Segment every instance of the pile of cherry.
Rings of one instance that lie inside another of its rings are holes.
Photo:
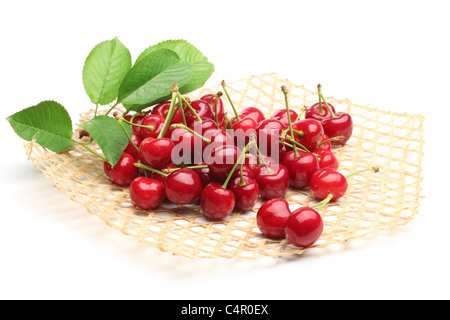
[[[222,87],[233,110],[233,117],[229,118],[224,109],[221,91],[203,96],[196,101],[180,95],[175,84],[172,90],[172,99],[157,105],[147,111],[121,116],[115,113],[116,120],[128,123],[133,126],[133,134],[118,163],[112,168],[109,163],[104,162],[104,171],[113,184],[129,187],[130,197],[135,206],[145,210],[156,209],[165,200],[181,205],[200,203],[203,214],[211,220],[223,220],[235,210],[247,211],[254,207],[260,197],[265,201],[257,212],[257,224],[262,234],[271,238],[286,239],[295,246],[306,247],[316,242],[322,234],[323,222],[319,212],[328,202],[337,200],[344,195],[348,187],[347,178],[355,173],[345,176],[338,172],[339,162],[332,150],[335,147],[344,146],[352,134],[353,126],[352,118],[348,113],[336,112],[335,107],[326,101],[318,84],[319,102],[298,112],[289,108],[288,89],[282,85],[286,108],[277,111],[268,119],[257,107],[247,107],[238,113],[227,91],[226,84],[222,81]],[[309,189],[317,200],[316,204],[299,208],[291,213],[288,203],[284,198],[290,187],[302,190]],[[275,139],[277,148],[273,149]],[[378,169],[368,168],[361,171]]]

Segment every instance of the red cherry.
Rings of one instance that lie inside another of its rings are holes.
[[[260,155],[256,155],[250,154],[250,156],[245,158],[245,164],[252,172],[255,179],[257,175],[259,175],[260,171],[264,166],[264,165],[261,159],[262,159],[266,162],[269,167],[277,163],[270,157],[266,155],[262,155],[262,158]]]
[[[236,199],[234,193],[230,190],[222,187],[222,185],[216,182],[212,182],[203,189],[201,193],[201,207],[203,212],[205,216],[211,219],[221,220],[228,216],[234,210],[235,204]]]
[[[330,138],[339,137],[343,137],[340,139],[331,141],[331,145],[341,146],[345,145],[350,138],[352,134],[353,130],[353,121],[351,116],[347,113],[342,112],[338,112],[335,117],[323,120],[322,123],[323,129],[325,134]]]
[[[207,118],[203,118],[201,122],[197,120],[193,121],[190,125],[189,128],[198,133],[201,135],[204,135],[206,131],[213,129],[215,130],[217,129],[217,125],[215,121],[211,119]]]
[[[139,169],[134,165],[136,161],[130,154],[124,152],[117,163],[113,168],[111,164],[105,161],[104,164],[104,172],[113,183],[119,186],[129,186],[133,180],[137,177],[139,173]]]
[[[271,238],[285,238],[285,228],[286,222],[291,214],[287,200],[277,198],[279,199],[272,199],[265,202],[258,210],[256,220],[258,227],[262,233],[264,235]]]
[[[160,138],[156,139],[150,138],[146,138],[141,142],[139,150],[140,158],[144,159],[145,163],[154,168],[158,169],[172,163],[172,151],[174,147],[174,143],[170,139],[166,138]]]
[[[190,102],[190,104],[200,118],[209,118],[214,120],[214,116],[209,104],[203,100],[194,100]],[[188,126],[190,126],[191,125],[193,121],[197,120],[197,118],[190,108],[186,107],[184,111],[185,113],[185,118]]]
[[[250,210],[256,203],[259,197],[259,192],[260,192],[258,183],[253,179],[247,176],[243,176],[242,181],[240,176],[238,176],[233,178],[229,183],[228,188],[234,193],[236,201],[235,206],[238,210],[246,211]]]
[[[304,119],[296,122],[292,123],[293,130],[295,130],[294,135],[294,139],[302,145],[309,150],[315,149],[322,140],[324,134],[324,130],[320,122],[316,120],[310,119]],[[287,134],[290,134],[289,130]]]
[[[288,128],[289,124],[289,120],[286,109],[281,109],[281,110],[274,111],[276,112],[272,115],[271,119],[275,119],[279,121],[284,125],[284,129]],[[296,112],[293,110],[289,110],[289,112],[292,124],[294,122],[295,122],[298,116],[297,112]]]
[[[309,107],[308,108],[305,113],[305,118],[308,119],[312,119],[316,120],[320,122],[326,119],[328,119],[332,117],[332,116],[329,110],[324,102],[321,102],[322,108],[321,110],[320,108],[320,104],[316,103]],[[328,104],[328,105],[335,114],[335,110],[334,106],[329,103]]]
[[[322,141],[319,143],[318,148],[329,150],[333,149],[332,148],[331,141],[326,141],[330,138],[324,133],[324,135]]]
[[[254,173],[253,172],[247,165],[243,164],[242,167],[242,172],[243,176],[245,176],[251,179],[255,179]],[[240,177],[240,170],[235,170],[231,178]]]
[[[292,244],[296,246],[304,248],[310,246],[316,242],[320,237],[323,231],[323,221],[319,213],[315,209],[307,207],[301,207],[293,212],[289,217],[286,222],[285,231],[287,241]]]
[[[211,108],[212,114],[214,115],[214,119],[215,119],[215,115],[214,111],[215,105],[216,98],[215,100],[214,94],[205,94],[207,95],[203,95],[200,99],[209,103]],[[219,122],[221,122],[223,120],[224,108],[223,102],[221,98],[220,97],[217,101],[217,113]]]
[[[164,199],[164,185],[159,181],[154,179],[143,177],[137,177],[131,182],[130,187],[130,198],[133,204],[140,208],[145,210],[149,210],[154,209],[160,206]]]
[[[256,129],[258,125],[258,124],[253,118],[249,117],[242,119],[233,125],[234,135],[234,143],[237,147],[242,149],[243,148],[248,144],[250,135],[254,134],[256,137]]]
[[[166,101],[157,105],[152,109],[151,114],[154,114],[162,116],[166,118],[169,111],[171,105],[171,101]],[[180,111],[179,107],[172,118],[171,124],[180,123],[182,123],[181,109]]]
[[[210,129],[204,132],[203,137],[207,139],[211,140],[209,144],[210,148],[216,148],[220,146],[228,145],[233,146],[234,144],[234,139],[226,132],[216,128],[217,129]]]
[[[202,190],[202,184],[201,180],[194,170],[189,168],[183,168],[178,170],[171,173],[167,176],[165,186],[166,186],[165,191],[167,199],[173,203],[178,204],[192,204],[198,201],[200,197]]]
[[[282,162],[289,172],[290,182],[290,186],[291,186],[297,189],[304,189],[308,187],[312,176],[319,168],[319,163],[316,157],[313,153],[298,150],[298,157],[295,157],[294,151],[291,151],[285,155]]]
[[[192,165],[202,160],[202,153],[205,146],[205,142],[199,137],[195,135],[187,130],[183,128],[175,128],[172,132],[171,139],[174,144],[174,148],[173,152],[174,154],[173,163],[178,164],[184,163],[186,165]]]
[[[143,139],[140,135],[140,134],[133,133],[133,134],[131,137],[132,142],[129,142],[127,146],[124,151],[129,154],[133,156],[133,158],[138,159],[139,157],[139,151],[133,146],[132,141],[136,147],[139,148],[141,143],[142,143]]]
[[[325,149],[321,148],[317,148],[312,151],[313,155],[314,154],[318,157],[319,165],[320,168],[331,168],[337,170],[339,167],[339,162],[337,158],[334,153],[330,150]]]
[[[124,117],[126,120],[135,124],[141,124],[143,119],[145,116],[136,115],[133,119],[133,117],[133,116],[129,114]],[[132,126],[133,132],[140,135],[140,127],[138,126]],[[132,118],[133,120],[131,121]]]
[[[278,164],[274,164],[269,167],[271,171],[270,173],[265,166],[261,168],[256,176],[256,180],[260,188],[260,194],[264,199],[283,198],[286,194],[289,188],[290,179],[289,177],[289,173],[285,166]]]
[[[329,193],[333,194],[332,200],[338,199],[344,195],[348,187],[348,182],[344,175],[343,175],[334,169],[328,168],[324,168],[316,171],[312,176],[310,182],[310,188],[315,197],[321,199],[325,199]]]
[[[165,189],[166,180],[167,176],[166,175],[162,175],[156,172],[146,170],[148,177],[159,181],[163,184],[163,185]],[[168,165],[163,167],[159,169],[158,170],[164,173],[166,173],[165,170],[175,169],[179,169],[179,167],[175,165],[170,164]],[[143,170],[145,170],[144,168]]]
[[[225,181],[228,175],[231,171],[238,158],[240,151],[237,147],[228,145],[220,146],[212,151],[211,153],[205,161],[209,165],[210,171],[213,177],[220,181]]]
[[[265,119],[259,123],[256,129],[257,135],[257,139],[258,145],[260,152],[269,156],[279,156],[279,151],[281,148],[279,142],[279,138],[282,132],[285,127],[283,123],[279,120],[275,119]],[[272,151],[273,146],[278,147]]]
[[[202,182],[203,187],[214,181],[214,180],[210,172],[209,167],[205,167],[207,168],[197,168],[193,169],[197,174],[201,180]],[[199,163],[196,165],[201,166],[206,165],[206,162],[203,161]]]
[[[262,111],[255,107],[245,107],[239,114],[239,116],[241,120],[245,118],[249,117],[256,121],[256,123],[259,123],[265,119],[265,116]]]
[[[144,117],[140,125],[149,126],[149,128],[140,127],[140,134],[144,139],[148,137],[157,138],[164,125],[165,119],[163,116],[155,114],[151,114]],[[169,129],[166,131],[170,133]]]

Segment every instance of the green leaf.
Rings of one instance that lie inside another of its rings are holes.
[[[186,62],[181,62],[178,56],[174,51],[166,49],[160,49],[149,54],[134,65],[125,77],[120,87],[119,92],[118,102],[123,104],[129,110],[131,109],[137,111],[146,106],[152,105],[160,101],[171,97],[170,91],[174,82],[180,87],[188,83],[191,78],[192,72],[192,68],[190,64]]]
[[[76,142],[71,139],[73,134],[71,118],[65,108],[57,102],[53,101],[42,101],[37,105],[22,110],[8,117],[7,119],[16,133],[23,139],[27,141],[35,139],[37,143],[54,152],[59,152],[67,150],[77,144]]]
[[[180,59],[180,61],[187,62],[192,65],[192,76],[190,81],[185,86],[180,86],[180,92],[184,94],[195,90],[202,87],[212,74],[215,69],[213,64],[209,62],[207,58],[203,54],[203,53],[190,43],[185,40],[170,40],[161,42],[144,50],[139,56],[136,61],[137,63],[153,52],[160,49],[168,49],[177,53]]]
[[[125,76],[130,69],[132,64],[130,52],[116,37],[114,39],[102,42],[94,47],[86,59],[82,72],[84,88],[90,99],[94,104],[105,105],[110,103],[118,97],[119,88],[122,81]]]
[[[91,120],[81,124],[82,128],[89,132],[90,136],[95,140],[101,149],[107,161],[113,166],[115,166],[119,160],[129,141],[127,136],[124,131],[115,118],[106,116],[97,116]],[[133,131],[130,125],[123,123],[125,129],[131,138]]]

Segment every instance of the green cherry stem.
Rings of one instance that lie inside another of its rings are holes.
[[[249,148],[252,147],[254,147],[255,148],[257,152],[257,157],[256,155],[257,160],[257,164],[263,163],[263,164],[266,168],[267,171],[269,175],[273,174],[273,172],[268,165],[259,149],[254,136],[252,135],[250,138]]]
[[[321,84],[318,84],[317,87],[318,91],[319,103],[319,109],[318,113],[322,115],[323,113],[322,103],[321,94]]]
[[[325,144],[325,143],[338,140],[341,140],[345,137],[343,136],[336,136],[322,141],[318,144],[318,148],[319,148]]]
[[[157,138],[161,138],[165,135],[174,115],[174,111],[176,104],[176,99],[179,93],[178,92],[178,86],[174,83],[173,86],[171,90],[172,95],[171,104],[169,108],[167,116],[165,120],[162,128]]]
[[[337,117],[332,110],[328,104],[322,93],[321,89],[321,85],[319,83],[318,88],[319,90],[318,91],[319,97],[322,99],[330,113],[332,118],[336,118]],[[321,107],[321,104],[320,105]]]
[[[225,181],[222,186],[223,189],[227,188],[227,186],[234,172],[238,165],[238,164],[242,163],[249,148],[249,144],[247,144],[242,151],[232,169],[228,175]]]
[[[235,107],[228,92],[226,88],[226,85],[224,80],[222,80],[221,85],[228,99],[238,122],[241,120],[238,113],[237,112]]]
[[[182,102],[184,102],[190,110],[195,116],[199,122],[202,122],[202,120],[195,110],[191,105],[189,101],[182,95],[179,92],[178,94],[178,98],[182,100]]]
[[[347,179],[352,176],[363,172],[370,171],[379,172],[379,168],[377,167],[372,167],[368,168],[360,170],[350,173],[346,175],[345,176],[346,180]]]
[[[118,104],[118,102],[116,102],[105,114],[106,117]]]
[[[287,114],[289,126],[290,133],[292,138],[294,138],[291,118],[290,115],[289,105],[288,98],[288,90],[286,86],[282,85],[281,88],[282,91],[284,95]],[[295,158],[296,158],[299,156],[297,148],[295,144],[294,143],[293,147]]]
[[[241,163],[240,166],[240,177],[239,186],[245,186],[246,184],[245,179],[244,181],[243,168],[244,163]]]
[[[139,168],[140,168],[156,173],[165,177],[169,176],[168,175],[168,174],[161,171],[145,165],[140,162],[135,162],[134,165]]]
[[[183,168],[196,169],[201,169],[208,168],[208,165],[198,165],[194,166],[190,166],[175,168],[167,168],[162,170],[162,172],[166,173],[170,173],[174,172]]]
[[[303,107],[300,111],[295,121],[295,122],[300,120],[302,116],[305,112],[307,109],[307,107]]]
[[[133,141],[129,134],[128,133],[122,121],[123,118],[122,118],[119,116],[116,118],[118,123],[121,127],[123,131],[134,148],[138,151],[139,151],[139,149]]]
[[[218,101],[223,94],[223,93],[219,91],[220,92],[218,92],[214,95],[215,99],[214,107],[215,121],[216,122],[218,129],[219,127],[218,114],[217,109]]]
[[[293,143],[292,147],[294,148],[295,146],[300,148],[301,149],[305,152],[309,152],[311,151],[307,149],[307,148],[297,141],[290,136],[285,134],[284,139],[289,141],[289,142]]]
[[[326,204],[330,202],[333,197],[333,194],[331,193],[329,193],[326,198],[319,202],[313,205],[309,206],[311,208],[317,208],[316,211],[321,211]]]
[[[107,162],[108,162],[106,158],[100,154],[93,150],[85,144],[81,144],[85,149],[94,155]]]
[[[201,135],[190,128],[182,124],[175,124],[171,125],[171,127],[172,131],[173,129],[180,128],[184,129],[188,131],[194,135],[201,139],[206,143],[208,144],[211,143],[211,139],[206,138]]]

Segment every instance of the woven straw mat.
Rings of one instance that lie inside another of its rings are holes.
[[[263,237],[256,224],[256,212],[263,202],[259,201],[250,212],[234,212],[223,221],[210,221],[203,216],[199,205],[175,205],[165,201],[158,210],[147,211],[134,207],[130,201],[128,188],[122,188],[111,184],[104,173],[102,161],[81,147],[75,147],[63,153],[53,153],[32,142],[25,144],[26,151],[36,168],[60,190],[113,228],[161,250],[186,257],[220,258],[237,258],[276,257],[301,254],[307,250],[362,237],[381,231],[389,231],[412,220],[418,211],[421,188],[421,163],[423,156],[423,116],[402,114],[356,105],[348,100],[325,97],[339,111],[345,111],[352,115],[354,123],[353,135],[344,147],[332,149],[340,161],[339,171],[343,174],[378,165],[380,172],[365,172],[349,178],[349,187],[344,197],[325,206],[321,212],[324,223],[323,234],[315,244],[307,248],[296,247],[283,240],[275,240]],[[277,109],[285,108],[284,96],[280,89],[282,84],[288,87],[291,109],[299,110],[318,101],[317,92],[278,78],[276,74],[262,74],[226,84],[234,105],[239,109],[257,105],[268,117]],[[291,190],[285,196],[292,210],[304,205],[318,203],[308,190]],[[193,100],[207,93],[214,93],[221,90],[219,84],[216,88],[202,89],[187,95]],[[93,117],[93,109],[81,115],[81,122]],[[227,113],[231,111],[227,99],[223,99]]]

